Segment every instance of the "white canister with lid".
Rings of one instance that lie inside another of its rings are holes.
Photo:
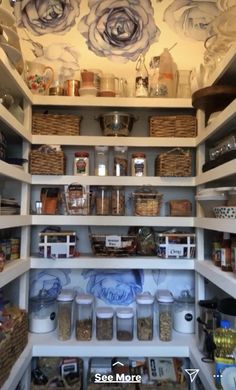
[[[161,341],[171,341],[172,337],[172,316],[174,299],[172,293],[168,290],[163,289],[157,291],[156,296],[158,304],[159,312],[159,337]]]
[[[195,327],[195,304],[194,297],[192,297],[188,290],[183,290],[180,295],[175,301],[175,306],[173,324],[174,329],[179,332],[184,333],[194,333]]]
[[[136,296],[137,319],[137,338],[140,340],[152,340],[153,338],[153,308],[154,298],[150,293],[146,292],[145,292]]]
[[[57,331],[58,339],[62,341],[65,341],[70,339],[72,331],[72,319],[73,309],[74,291],[70,289],[63,289],[57,298],[58,310],[58,327]]]
[[[96,338],[99,340],[112,340],[113,336],[113,322],[114,312],[113,308],[109,307],[98,307],[96,310]]]
[[[117,324],[116,322],[117,330],[117,340],[122,341],[131,341],[133,338],[134,318],[134,312],[132,308],[125,307],[123,308],[118,308],[116,312]]]

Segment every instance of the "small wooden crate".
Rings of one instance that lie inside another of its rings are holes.
[[[49,150],[46,151],[42,148],[43,149],[31,150],[29,157],[29,161],[30,173],[36,175],[64,175],[65,173],[66,161],[65,156],[63,151],[59,151]]]
[[[197,121],[195,116],[191,115],[179,115],[175,116],[171,115],[172,116],[154,116],[150,117],[149,122],[149,135],[152,137],[196,137],[197,133]]]
[[[141,189],[143,190],[133,192],[132,194],[133,198],[133,203],[134,215],[145,216],[156,216],[160,214],[160,208],[162,196],[162,194],[156,192],[156,191]]]
[[[190,201],[186,199],[181,199],[183,200],[171,200],[167,203],[169,204],[170,216],[190,216],[192,213],[192,205]]]
[[[174,148],[165,153],[162,153],[157,156],[155,160],[155,176],[172,177],[187,177],[192,175],[192,154],[190,150],[185,151],[180,148]]]
[[[38,113],[33,113],[32,122],[32,134],[49,135],[63,135],[74,136],[79,135],[80,131],[80,122],[82,118],[77,115],[66,114],[68,115],[60,114]]]

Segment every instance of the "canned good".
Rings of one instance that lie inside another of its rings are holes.
[[[141,153],[134,153],[132,154],[131,173],[132,176],[146,176],[147,174],[147,169],[146,156],[145,154],[140,152]]]
[[[77,152],[75,153],[74,162],[74,175],[83,176],[88,176],[89,174],[89,153],[87,152]]]

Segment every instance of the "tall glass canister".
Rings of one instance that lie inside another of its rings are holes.
[[[137,295],[136,298],[137,321],[137,338],[140,340],[152,340],[153,338],[153,311],[154,297],[149,293],[142,293],[144,294]]]
[[[80,341],[87,341],[91,340],[92,336],[93,322],[93,301],[94,299],[92,295],[88,294],[87,294],[76,295],[76,339]]]
[[[65,341],[70,339],[71,338],[72,328],[72,322],[73,304],[74,294],[73,290],[62,290],[60,294],[59,294],[57,298],[58,308],[58,326],[57,331],[58,339],[62,341]]]
[[[172,339],[172,322],[173,324],[172,316],[174,299],[171,292],[168,290],[158,290],[157,293],[157,297],[159,316],[159,337],[161,341],[171,341]]]

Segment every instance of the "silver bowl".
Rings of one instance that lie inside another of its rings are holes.
[[[130,133],[132,129],[134,122],[139,118],[137,118],[133,115],[128,113],[113,111],[113,112],[102,114],[95,118],[95,119],[99,121],[100,125],[102,131],[105,136],[128,136]]]

